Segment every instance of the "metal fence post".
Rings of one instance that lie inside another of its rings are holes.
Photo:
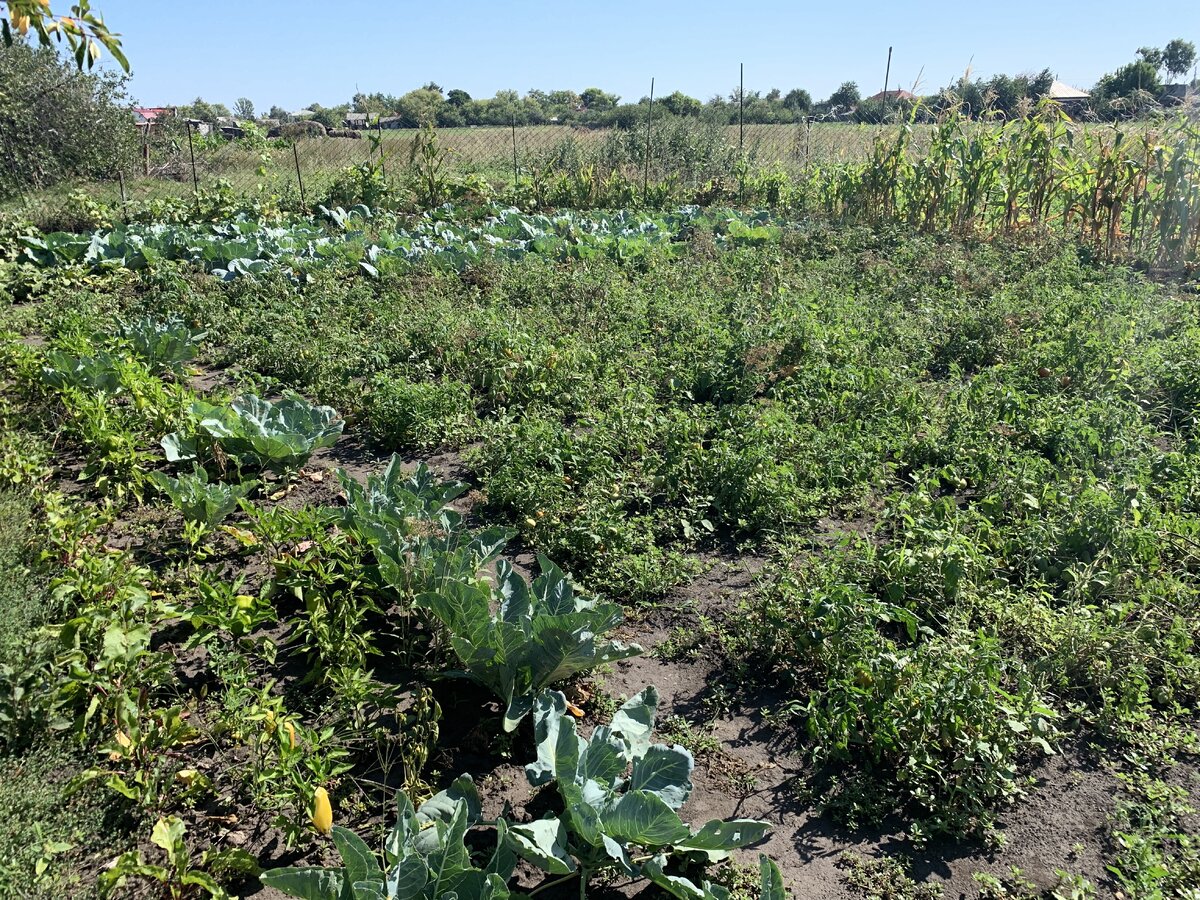
[[[744,152],[744,64],[739,64],[739,108],[738,113],[739,135],[739,156]]]
[[[301,202],[303,207],[307,207],[303,182],[301,172],[300,162],[298,156],[297,142],[293,139],[293,152],[298,183]]]
[[[192,135],[192,123],[188,120],[187,127],[189,150],[193,180],[194,194],[197,210],[199,214],[198,180],[195,161],[193,140]]]
[[[128,202],[124,175],[123,171],[118,170],[118,176],[121,200],[123,209],[123,217],[126,224],[128,224],[129,217],[128,214]]]
[[[377,134],[379,143],[380,163],[380,167],[381,175],[386,179],[386,172],[385,157],[383,143],[383,131],[381,122],[381,118],[377,122]]]
[[[519,177],[518,155],[517,144],[516,118],[514,110],[511,117],[512,148],[513,154],[513,168],[514,178],[513,185],[515,191]]]
[[[655,79],[652,77],[650,89],[646,136],[645,165],[643,187],[643,205],[648,205],[648,186],[651,156],[652,126],[652,122]]]

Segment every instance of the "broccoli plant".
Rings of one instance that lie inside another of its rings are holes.
[[[762,840],[770,826],[757,820],[712,820],[694,833],[677,813],[692,791],[693,757],[684,747],[651,743],[658,698],[657,690],[650,686],[621,706],[609,726],[596,727],[589,740],[578,735],[563,694],[549,691],[538,698],[534,714],[538,759],[526,767],[527,778],[534,787],[555,782],[563,804],[563,815],[511,826],[509,836],[521,856],[552,874],[568,875],[577,871],[585,884],[590,873],[613,868],[631,878],[646,878],[680,900],[728,900],[727,890],[706,880],[698,884],[683,875],[667,873],[671,865],[706,864],[726,859],[731,851]],[[782,888],[777,870],[763,857],[764,896]]]
[[[466,671],[459,673],[493,690],[506,703],[504,729],[511,732],[531,709],[537,696],[554,683],[599,665],[641,654],[641,646],[600,639],[623,619],[620,607],[615,604],[590,601],[578,596],[564,573],[544,556],[539,556],[541,575],[530,585],[502,558],[497,563],[497,589],[477,578],[463,578],[463,565],[456,571],[447,565],[437,570],[440,588],[418,595],[415,603],[435,615],[450,632],[452,647]],[[498,611],[493,614],[491,601],[499,591]]]
[[[314,405],[295,394],[288,394],[274,403],[254,395],[245,395],[234,400],[228,408],[197,401],[192,406],[192,414],[198,420],[194,433],[176,432],[163,438],[162,445],[170,462],[195,460],[203,455],[231,459],[239,469],[258,469],[276,472],[294,471],[305,464],[315,450],[334,445],[345,424],[331,407]]]

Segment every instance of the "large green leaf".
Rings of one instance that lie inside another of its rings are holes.
[[[514,824],[508,830],[508,835],[513,847],[519,855],[551,874],[565,875],[575,871],[577,865],[567,852],[568,836],[563,822],[557,819],[542,819],[525,824]]]
[[[345,870],[341,868],[293,867],[285,867],[266,871],[259,876],[263,884],[302,900],[344,900],[346,889],[352,889],[350,884],[345,878]],[[348,900],[354,900],[352,893]]]
[[[658,690],[653,686],[649,686],[624,703],[614,716],[610,727],[613,731],[622,735],[630,746],[630,759],[643,756],[651,745],[651,740],[659,698]]]
[[[599,810],[604,833],[623,842],[648,847],[663,847],[676,844],[688,838],[692,834],[675,811],[655,794],[642,791],[631,791],[620,796],[609,808]]]
[[[700,831],[684,840],[675,842],[676,849],[683,852],[692,851],[700,852],[706,857],[708,862],[716,862],[726,858],[731,850],[747,846],[761,840],[770,829],[769,824],[761,821],[740,819],[727,821],[713,820],[705,824]]]
[[[694,766],[692,754],[681,746],[651,745],[646,751],[645,755],[635,759],[629,781],[629,790],[643,790],[656,794],[673,809],[679,809],[686,801],[693,787],[690,779]]]
[[[777,865],[766,854],[760,854],[759,858],[760,868],[760,900],[787,900],[787,894],[782,875]]]

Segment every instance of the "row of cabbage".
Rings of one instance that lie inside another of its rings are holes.
[[[406,270],[418,261],[456,272],[487,256],[513,260],[532,254],[562,259],[613,258],[632,262],[656,248],[670,252],[697,230],[710,231],[719,244],[759,244],[777,239],[782,225],[768,214],[683,207],[669,214],[636,212],[529,214],[513,208],[493,208],[469,217],[449,204],[427,213],[405,228],[395,217],[377,215],[366,207],[322,209],[320,218],[276,226],[245,217],[219,224],[175,225],[126,225],[79,234],[61,232],[21,237],[22,260],[42,266],[75,265],[98,269],[152,267],[165,260],[188,260],[225,279],[261,273],[273,268],[301,269],[329,264],[356,265],[371,276]]]

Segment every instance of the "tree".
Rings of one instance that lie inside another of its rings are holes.
[[[268,118],[275,120],[282,124],[292,121],[291,113],[285,109],[277,105],[273,105],[268,112]]]
[[[1162,67],[1166,70],[1169,77],[1183,75],[1192,67],[1196,60],[1196,48],[1194,43],[1180,39],[1174,39],[1167,44],[1163,51]]]
[[[248,120],[253,120],[255,116],[255,108],[253,102],[247,98],[243,97],[236,100],[233,110],[233,115],[239,119]]]
[[[17,41],[0,53],[0,198],[9,197],[28,189],[46,187],[67,179],[113,178],[118,170],[133,165],[138,132],[132,127],[124,76],[101,70],[95,73],[81,72],[73,62],[65,60],[52,48],[35,48],[23,41]]]
[[[856,106],[860,99],[860,93],[856,82],[849,81],[841,84],[837,90],[825,101],[825,105],[832,111],[843,110],[848,110]]]
[[[813,104],[811,95],[808,91],[798,88],[794,88],[787,93],[783,99],[783,104],[785,108],[797,111],[806,112],[811,109]]]
[[[591,111],[602,111],[614,108],[620,100],[619,96],[608,93],[598,88],[586,88],[580,95],[581,102],[584,108]]]
[[[699,100],[676,90],[675,92],[661,99],[662,106],[674,115],[685,116],[699,116],[703,106]]]
[[[210,104],[201,97],[197,97],[191,104],[180,106],[177,111],[180,118],[187,119],[193,119],[204,122],[215,124],[219,118],[225,118],[231,115],[230,110],[223,104]]]
[[[781,99],[782,93],[779,88],[772,88],[764,98],[769,102],[776,102]]]
[[[466,91],[459,89],[451,89],[448,93],[446,99],[450,105],[461,109],[471,102],[471,97]]]
[[[120,35],[109,31],[101,15],[91,10],[89,0],[79,0],[72,6],[70,15],[57,15],[50,10],[49,0],[0,0],[0,37],[5,47],[13,47],[16,34],[24,38],[32,29],[43,47],[49,47],[56,41],[61,44],[65,40],[78,69],[91,69],[100,56],[102,47],[107,49],[125,72],[129,73],[129,64],[121,49]]]
[[[1158,48],[1144,46],[1137,49],[1137,53],[1141,60],[1152,66],[1156,71],[1162,67],[1163,61],[1163,51]]]
[[[396,105],[396,114],[401,117],[404,127],[420,127],[424,125],[436,123],[439,110],[445,102],[440,90],[435,91],[427,87],[423,87],[406,94],[399,98]]]
[[[1156,96],[1161,92],[1161,85],[1157,68],[1144,58],[1125,65],[1113,72],[1102,77],[1096,88],[1096,93],[1105,99],[1129,98],[1140,91]]]

